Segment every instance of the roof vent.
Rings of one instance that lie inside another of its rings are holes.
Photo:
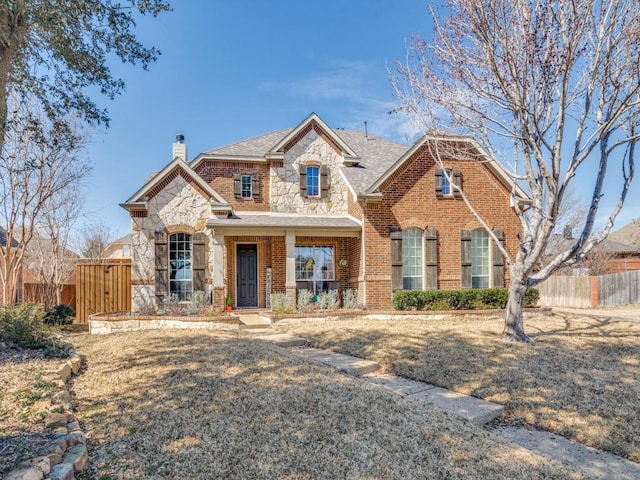
[[[365,141],[368,141],[369,139],[368,134],[367,123],[369,122],[365,121],[364,120],[365,134]]]

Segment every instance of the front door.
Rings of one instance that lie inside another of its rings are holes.
[[[257,262],[257,244],[237,244],[237,307],[258,307],[258,302]]]

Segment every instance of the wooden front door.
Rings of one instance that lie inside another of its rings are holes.
[[[257,244],[237,244],[237,307],[258,307],[257,257]]]

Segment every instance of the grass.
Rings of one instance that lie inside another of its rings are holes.
[[[502,442],[488,432],[435,409],[327,367],[312,364],[289,353],[253,339],[224,332],[169,330],[136,332],[101,336],[78,335],[73,339],[78,351],[87,356],[87,370],[74,380],[73,390],[80,420],[87,427],[91,459],[89,469],[82,478],[105,479],[187,478],[192,479],[225,478],[403,479],[420,478],[565,479],[582,478],[580,474],[513,445]]]
[[[43,350],[11,349],[0,352],[0,423],[0,476],[15,468],[21,460],[35,456],[39,453],[39,449],[46,443],[48,437],[44,430],[43,420],[47,414],[55,410],[55,406],[51,404],[51,397],[60,389],[47,378],[46,370],[56,370],[62,362],[56,359],[46,359]]]
[[[398,375],[427,382],[505,405],[507,409],[500,421],[510,424],[525,425],[557,433],[587,445],[617,454],[640,463],[640,332],[640,323],[592,319],[585,317],[555,315],[526,320],[525,329],[536,342],[534,346],[504,342],[500,336],[504,320],[500,317],[478,317],[474,319],[424,320],[379,321],[307,322],[279,326],[278,329],[306,338],[315,346],[378,361],[385,369]]]

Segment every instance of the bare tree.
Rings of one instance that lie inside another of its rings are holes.
[[[113,230],[109,225],[98,223],[86,224],[78,231],[76,238],[76,248],[81,254],[83,258],[100,258],[107,246],[115,240],[117,236]]]
[[[614,267],[613,262],[617,257],[616,252],[606,247],[607,242],[605,242],[600,244],[589,252],[588,256],[583,259],[582,265],[589,269],[589,275],[603,275],[612,273]]]
[[[51,197],[47,200],[37,223],[35,235],[26,248],[25,267],[35,276],[40,291],[36,292],[38,298],[44,305],[45,311],[51,311],[55,305],[62,303],[62,292],[65,283],[75,270],[77,255],[70,251],[70,233],[82,208],[80,184],[76,183],[71,185],[66,189]]]
[[[479,146],[476,158],[483,161],[483,153],[500,161],[513,179],[512,205],[523,227],[519,247],[513,256],[503,248],[511,279],[503,335],[515,340],[529,341],[523,326],[523,301],[525,292],[561,267],[579,262],[590,250],[607,236],[623,204],[633,177],[639,125],[640,47],[640,3],[636,0],[451,0],[448,4],[451,13],[445,19],[432,13],[434,24],[434,39],[428,43],[417,37],[410,47],[406,63],[399,64],[399,75],[393,79],[400,106],[427,130],[445,127],[460,135],[473,137]],[[584,220],[574,241],[538,270],[539,261],[555,228],[569,187],[577,182],[590,186],[592,195]],[[605,178],[610,170],[617,171],[620,180],[607,189],[607,195],[617,199],[601,232],[595,232],[594,225],[604,191]],[[468,206],[496,242],[496,238],[461,192]],[[530,200],[521,199],[523,190]]]
[[[64,119],[62,123],[48,121],[35,102],[28,103],[14,102],[11,124],[7,127],[5,140],[0,155],[0,223],[6,228],[6,241],[4,246],[0,246],[0,281],[2,288],[0,295],[0,304],[14,303],[19,275],[23,266],[27,247],[35,235],[37,225],[43,218],[43,212],[50,212],[57,199],[61,199],[90,173],[91,168],[80,155],[87,135],[78,129],[71,119]]]

